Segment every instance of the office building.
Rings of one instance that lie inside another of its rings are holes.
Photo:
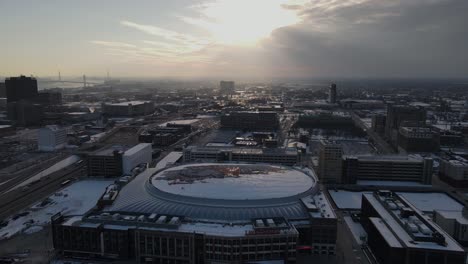
[[[319,156],[319,176],[320,180],[324,183],[341,183],[342,173],[342,160],[343,150],[342,145],[333,141],[322,140],[320,143]]]
[[[31,99],[37,96],[38,92],[37,79],[30,77],[21,76],[19,77],[11,77],[5,79],[6,95],[8,102],[15,102],[19,101],[23,99]]]
[[[438,133],[429,128],[425,127],[400,127],[398,137],[398,148],[403,151],[408,152],[434,152],[440,150],[440,138]]]
[[[117,260],[138,263],[247,263],[268,262],[295,263],[298,249],[304,250],[307,254],[334,255],[336,246],[337,219],[328,199],[318,187],[316,178],[312,171],[305,171],[274,165],[200,163],[167,168],[159,171],[155,168],[149,168],[121,188],[111,187],[103,196],[96,207],[82,216],[66,216],[58,214],[52,218],[52,232],[54,246],[58,254],[68,257]]]
[[[233,95],[235,91],[235,83],[232,81],[221,81],[220,84],[220,95]]]
[[[144,115],[148,115],[153,113],[155,108],[153,103],[149,101],[128,101],[130,102],[112,103],[106,103],[102,105],[103,113],[107,115],[107,116],[124,117]]]
[[[38,149],[41,151],[53,151],[61,149],[65,147],[67,143],[67,130],[56,125],[50,125],[39,129],[38,134]]]
[[[300,161],[300,156],[297,149],[293,148],[252,148],[230,147],[221,148],[213,147],[200,147],[190,146],[184,149],[184,162],[239,162],[262,163],[280,164],[289,166],[293,166]]]
[[[424,108],[420,107],[416,107],[404,105],[392,105],[387,105],[387,110],[385,130],[385,134],[386,138],[390,140],[394,146],[397,146],[398,135],[398,131],[401,126],[409,126],[418,127],[425,126],[426,120],[426,112]]]
[[[380,191],[362,195],[361,221],[364,228],[367,233],[367,243],[374,255],[381,264],[392,264],[396,263],[407,264],[463,264],[466,260],[466,254],[463,248],[439,226],[431,221],[416,208],[401,196],[393,192],[387,191]]]
[[[234,112],[227,113],[221,116],[221,127],[224,128],[236,129],[245,130],[267,130],[269,131],[278,129],[279,125],[279,120],[277,112],[265,112],[243,111],[238,111]]]
[[[423,158],[419,156],[408,156],[404,155],[398,156],[394,155],[392,156],[356,156],[344,157],[343,164],[343,183],[354,184],[358,181],[401,181],[418,182],[424,184],[431,184],[433,171],[433,162],[432,158]]]
[[[332,83],[329,88],[329,97],[328,99],[329,103],[334,104],[337,102],[337,87],[335,83]]]

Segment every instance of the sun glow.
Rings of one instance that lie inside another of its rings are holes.
[[[181,17],[186,22],[198,26],[208,31],[213,39],[217,42],[225,44],[244,45],[248,45],[255,44],[264,37],[268,37],[273,30],[299,22],[299,18],[293,10],[284,8],[284,5],[288,4],[292,1],[280,0],[220,0],[199,5],[194,7],[200,14],[200,18],[188,17]]]

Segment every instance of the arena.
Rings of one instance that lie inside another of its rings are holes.
[[[209,163],[197,163],[171,167],[162,170],[148,169],[125,184],[117,184],[109,188],[98,203],[97,207],[84,216],[69,217],[61,215],[53,216],[54,242],[64,255],[97,258],[129,259],[141,263],[212,263],[221,261],[228,263],[241,263],[266,260],[280,260],[286,263],[295,263],[298,249],[306,249],[316,254],[334,254],[336,238],[336,217],[325,194],[321,192],[314,172],[308,169],[265,164]]]

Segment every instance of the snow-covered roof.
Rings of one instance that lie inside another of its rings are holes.
[[[185,216],[192,219],[207,220],[215,220],[218,222],[234,222],[250,220],[255,218],[282,217],[289,219],[310,219],[307,210],[300,200],[303,197],[309,196],[318,192],[318,186],[314,184],[311,188],[302,193],[297,193],[290,197],[258,199],[254,200],[231,200],[211,198],[205,198],[186,196],[161,191],[151,184],[151,176],[158,171],[153,168],[149,168],[125,186],[123,187],[118,196],[112,205],[104,208],[104,211],[109,212],[149,213],[158,212],[158,214]],[[235,189],[230,192],[236,192]]]
[[[140,151],[145,148],[151,148],[151,144],[149,143],[140,143],[131,148],[126,151],[125,150],[124,156],[130,156]]]
[[[308,191],[315,184],[314,180],[303,172],[298,170],[279,166],[244,164],[236,164],[230,165],[213,163],[211,164],[193,164],[180,166],[168,169],[154,176],[151,181],[153,185],[161,191],[179,195],[203,198],[234,200],[269,199],[272,198],[279,198],[293,196]],[[229,171],[220,178],[223,170],[234,170],[238,173],[231,175]],[[177,173],[190,173],[190,176],[177,177]],[[168,174],[174,176],[168,179]]]
[[[402,247],[418,249],[423,249],[446,250],[464,252],[464,249],[452,238],[444,232],[441,228],[425,218],[420,211],[399,195],[393,198],[396,203],[402,203],[403,206],[414,213],[414,215],[406,218],[401,216],[399,207],[392,209],[383,205],[383,203],[388,203],[388,200],[383,201],[384,197],[374,194],[364,194],[364,196],[376,211],[379,217],[375,218],[371,217],[369,219],[376,227],[376,228],[391,246],[396,247]],[[444,237],[445,243],[437,243],[431,239],[436,232]],[[409,231],[405,226],[409,226],[414,223],[417,229]]]

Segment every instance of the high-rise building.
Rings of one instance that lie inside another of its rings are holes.
[[[424,126],[426,121],[426,110],[420,107],[415,107],[403,105],[387,105],[387,110],[385,130],[385,134],[386,138],[390,140],[395,147],[397,145],[398,135],[398,131],[401,126]]]
[[[14,102],[18,101],[22,99],[31,99],[37,96],[38,92],[37,80],[32,77],[21,76],[19,77],[12,77],[5,79],[6,92],[7,102]]]
[[[342,176],[342,162],[343,149],[341,144],[331,141],[322,140],[320,143],[319,156],[319,179],[324,183],[340,183]]]
[[[64,148],[67,142],[67,133],[66,129],[60,127],[55,125],[50,125],[43,128],[39,129],[38,136],[38,149],[41,151],[54,151],[59,149]]]
[[[235,83],[232,81],[221,81],[220,84],[220,94],[223,95],[232,95],[234,93],[235,89]]]
[[[433,160],[430,158],[424,158],[417,156],[402,156],[393,155],[391,156],[364,156],[346,157],[343,162],[343,183],[355,184],[358,180],[367,181],[405,181],[418,182],[424,184],[431,184],[433,169]]]
[[[329,103],[334,104],[336,103],[337,95],[337,87],[335,83],[332,83],[329,88]]]

